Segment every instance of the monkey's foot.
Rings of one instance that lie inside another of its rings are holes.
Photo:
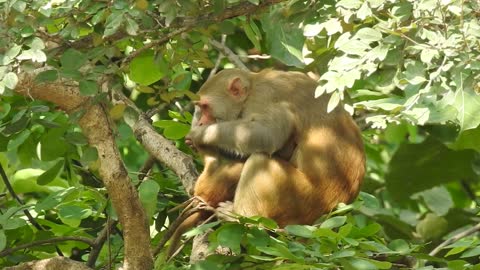
[[[225,201],[227,202],[223,202],[219,203],[219,204],[215,211],[218,218],[222,220],[229,221],[233,221],[237,220],[236,216],[233,212],[233,202],[229,201]]]

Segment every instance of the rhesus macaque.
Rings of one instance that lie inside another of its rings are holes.
[[[340,105],[330,113],[326,112],[329,95],[324,95],[318,98],[313,98],[317,83],[302,73],[266,70],[256,74],[236,69],[222,70],[206,82],[198,92],[200,99],[196,104],[196,113],[188,139],[202,154],[202,149],[214,149],[213,154],[205,154],[205,167],[195,187],[195,193],[213,207],[217,207],[220,202],[233,199],[233,212],[245,216],[263,216],[274,219],[281,227],[290,224],[311,224],[323,214],[331,210],[340,202],[350,203],[357,195],[365,172],[365,158],[360,131],[351,117]],[[190,226],[198,217],[189,219]]]

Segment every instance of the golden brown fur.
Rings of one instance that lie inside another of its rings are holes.
[[[315,99],[314,94],[317,83],[302,73],[266,70],[256,74],[234,69],[222,71],[207,81],[199,91],[200,99],[196,108],[196,119],[188,136],[195,146],[219,150],[237,156],[246,158],[246,161],[227,159],[220,154],[206,157],[205,168],[196,185],[195,193],[215,208],[219,202],[233,199],[233,212],[246,216],[264,216],[276,220],[281,227],[290,224],[311,224],[323,214],[331,210],[339,203],[352,201],[358,193],[365,171],[365,158],[360,132],[350,115],[340,106],[330,113],[325,112],[329,97],[325,95]]]

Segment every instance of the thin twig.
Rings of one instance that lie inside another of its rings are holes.
[[[234,64],[239,68],[246,71],[249,71],[248,67],[244,64],[236,54],[229,48],[223,44],[213,39],[210,39],[209,43],[223,54]]]
[[[210,72],[208,79],[210,79],[212,77],[216,74],[219,67],[222,61],[225,56],[222,52],[219,52],[219,54],[216,62],[214,67]],[[221,43],[224,47],[225,45],[226,40],[226,36],[224,33],[222,36]]]
[[[86,265],[93,268],[103,246],[106,240],[109,239],[111,229],[117,225],[119,221],[116,221],[109,219],[104,227],[100,232],[95,240],[89,255]]]
[[[451,237],[446,240],[439,245],[428,254],[431,256],[435,256],[440,250],[449,245],[461,239],[462,238],[466,237],[480,230],[480,223],[478,223],[478,224],[470,228]]]
[[[147,177],[149,176],[152,168],[155,163],[156,159],[153,156],[149,155],[147,159],[142,166],[139,171],[138,179],[141,181],[142,181]]]
[[[178,255],[184,247],[193,237],[192,237],[188,239],[181,244],[180,245],[174,253],[168,258],[167,262]],[[216,215],[212,215],[206,219],[200,224],[198,225],[200,226],[204,225],[209,222],[214,218],[216,217]]]
[[[15,247],[4,249],[4,250],[0,252],[0,257],[2,257],[10,254],[19,250],[20,250],[36,246],[51,244],[68,241],[77,241],[85,243],[91,246],[95,244],[93,240],[89,238],[85,237],[75,236],[66,236],[64,237],[59,237],[46,239],[32,242],[19,245]]]
[[[197,19],[185,22],[186,24],[176,29],[157,40],[152,41],[123,59],[121,66],[121,68],[125,67],[132,59],[144,52],[150,49],[164,44],[174,37],[178,35],[188,31],[200,25],[207,23],[219,23],[225,20],[236,17],[250,14],[269,6],[275,4],[286,1],[287,0],[265,0],[257,5],[252,4],[247,1],[242,2],[234,6],[228,8],[224,10],[221,14],[217,15],[213,13],[206,14],[197,18]]]
[[[192,208],[187,211],[183,212],[168,228],[164,235],[156,247],[153,251],[153,256],[157,256],[163,248],[167,242],[173,235],[178,227],[189,217],[200,210],[201,209],[196,208]]]

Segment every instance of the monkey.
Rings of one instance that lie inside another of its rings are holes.
[[[330,211],[340,202],[349,203],[357,196],[365,173],[365,155],[360,131],[351,116],[340,105],[328,114],[326,110],[330,95],[313,98],[318,83],[301,72],[290,72],[267,70],[256,73],[235,69],[227,69],[218,73],[204,83],[198,93],[200,99],[195,103],[196,107],[190,133],[186,139],[198,149],[215,149],[204,157],[205,167],[196,184],[195,193],[213,207],[217,207],[222,201],[232,201],[231,212],[244,216],[263,216],[275,220],[280,227],[292,224],[311,224],[322,215]],[[197,217],[189,220],[191,226],[200,218],[200,213]]]

